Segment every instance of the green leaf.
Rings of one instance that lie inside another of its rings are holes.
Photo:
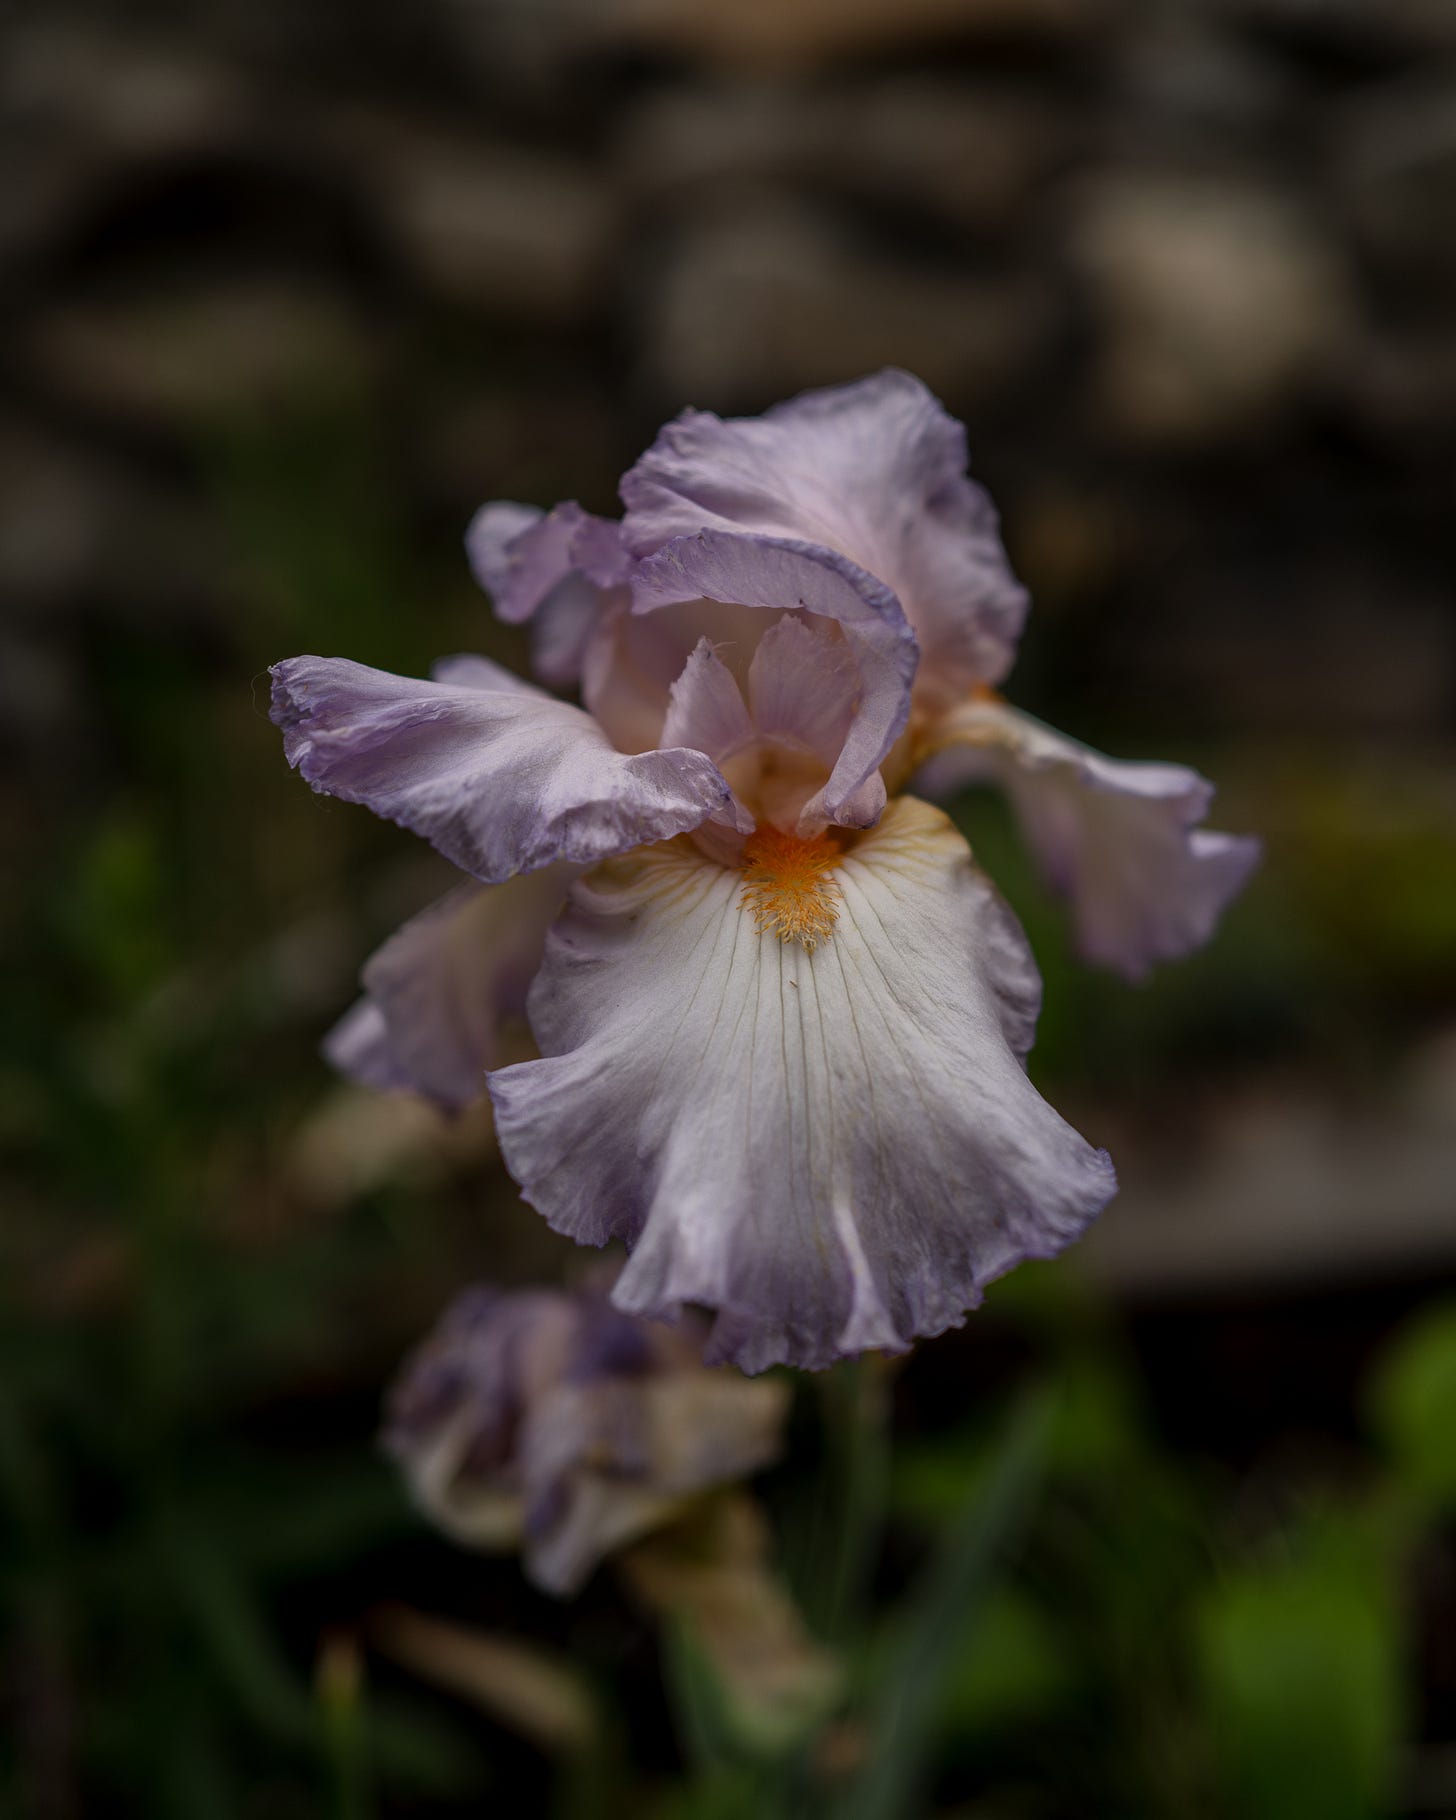
[[[1035,1721],[1054,1709],[1071,1685],[1071,1665],[1062,1639],[1050,1618],[1034,1602],[1009,1585],[1000,1584],[987,1597],[978,1622],[968,1633],[949,1672],[942,1694],[939,1721],[946,1734],[984,1738],[999,1734],[1019,1722]]]
[[[1403,1486],[1441,1507],[1456,1504],[1456,1425],[1451,1418],[1456,1406],[1456,1305],[1447,1303],[1424,1312],[1404,1328],[1376,1374],[1370,1397],[1371,1419]]]
[[[1360,1520],[1333,1514],[1309,1519],[1290,1539],[1285,1558],[1231,1574],[1208,1593],[1198,1617],[1197,1646],[1217,1758],[1232,1812],[1244,1820],[1288,1820],[1292,1814],[1318,1815],[1321,1820],[1377,1820],[1390,1812],[1392,1775],[1403,1728],[1399,1633],[1385,1552]]]
[[[876,1690],[867,1725],[868,1741],[865,1767],[843,1806],[844,1820],[903,1820],[912,1812],[925,1774],[949,1677],[971,1629],[980,1619],[1002,1555],[1030,1506],[1046,1454],[1051,1413],[1048,1399],[1037,1395],[1019,1407],[985,1477],[978,1479],[956,1522],[911,1595]]]
[[[736,1762],[738,1753],[723,1688],[689,1623],[680,1619],[666,1623],[662,1631],[663,1672],[681,1746],[690,1763],[702,1778]]]
[[[284,1742],[307,1745],[313,1734],[312,1702],[276,1643],[250,1588],[236,1577],[230,1565],[193,1540],[179,1540],[172,1550],[171,1569],[176,1587],[219,1674],[223,1677],[239,1707],[262,1732]]]
[[[664,1671],[680,1740],[692,1774],[689,1782],[673,1791],[659,1820],[777,1820],[800,1810],[795,1798],[800,1782],[800,1762],[794,1754],[760,1757],[745,1753],[744,1741],[721,1680],[693,1634],[691,1623],[669,1621],[663,1628]]]
[[[872,1355],[843,1363],[820,1379],[827,1443],[820,1488],[825,1504],[821,1546],[816,1550],[807,1583],[806,1613],[816,1634],[839,1643],[864,1623],[864,1606],[880,1546],[890,1481],[890,1395],[883,1361]]]

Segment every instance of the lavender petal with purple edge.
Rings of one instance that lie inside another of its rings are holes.
[[[669,1519],[696,1493],[754,1472],[777,1454],[787,1398],[782,1384],[750,1384],[733,1374],[703,1369],[695,1324],[669,1329],[622,1314],[590,1288],[579,1291],[464,1292],[406,1364],[391,1394],[383,1439],[425,1513],[459,1541],[487,1548],[522,1546],[530,1576],[548,1592],[574,1591],[603,1557]]]
[[[570,688],[579,682],[583,654],[611,596],[630,571],[631,559],[622,544],[619,524],[586,513],[573,501],[547,512],[499,500],[479,509],[466,534],[466,547],[473,574],[491,596],[499,617],[510,623],[532,622],[532,670],[551,688]]]
[[[860,710],[862,681],[849,644],[807,620],[786,616],[762,636],[749,667],[748,692],[754,722],[763,737],[808,752],[829,768],[836,763]],[[876,769],[837,813],[840,826],[871,827],[885,808],[886,790],[882,775]]]
[[[704,637],[689,657],[680,676],[672,683],[661,738],[666,744],[688,746],[703,752],[721,767],[757,742],[757,732],[735,678]],[[744,835],[753,832],[755,819],[734,794],[713,820]]]
[[[930,806],[901,798],[837,866],[838,923],[813,953],[756,927],[740,902],[742,877],[673,847],[625,857],[579,881],[553,931],[528,1006],[543,1058],[494,1073],[489,1080],[502,1154],[528,1200],[562,1233],[588,1245],[623,1239],[632,1253],[613,1294],[620,1308],[663,1319],[692,1303],[718,1311],[707,1356],[755,1372],[777,1362],[816,1369],[871,1347],[894,1351],[960,1322],[990,1281],[1026,1258],[1051,1255],[1077,1236],[1116,1190],[1111,1166],[1042,1101],[1023,1071],[1041,988],[1023,935],[946,819]]]
[[[477,580],[491,596],[498,617],[511,624],[528,621],[558,585],[575,574],[603,588],[621,584],[631,566],[617,524],[586,513],[576,502],[565,502],[546,513],[512,502],[496,501],[479,509],[466,533],[467,556]]]
[[[799,609],[838,623],[860,669],[860,702],[826,785],[802,812],[804,832],[831,821],[855,825],[863,790],[907,724],[918,653],[915,638],[893,593],[852,561],[819,546],[713,531],[671,541],[638,565],[631,582],[634,613],[650,613],[671,604],[698,598],[769,610]]]
[[[482,659],[469,659],[469,683],[405,679],[342,659],[299,657],[273,667],[272,717],[284,732],[286,757],[316,790],[356,802],[430,840],[451,861],[486,884],[562,860],[581,865],[697,827],[728,801],[728,786],[709,759],[690,750],[619,754],[590,715],[528,686]]]
[[[874,576],[897,596],[923,651],[920,685],[948,699],[979,682],[998,682],[1011,667],[1029,602],[1010,569],[989,495],[968,478],[965,432],[918,379],[893,369],[852,384],[807,393],[754,418],[727,420],[690,410],[668,425],[622,482],[625,541],[636,556],[647,556],[671,540],[705,531],[742,532],[832,549]]]
[[[339,1071],[378,1089],[410,1089],[451,1111],[461,1110],[485,1095],[485,1070],[500,1064],[502,1032],[511,1022],[524,1022],[527,989],[541,962],[548,925],[559,909],[576,868],[558,864],[493,887],[462,885],[403,925],[367,962],[362,974],[366,994],[326,1039],[325,1051]]]
[[[467,560],[478,583],[491,597],[499,617],[510,622],[527,616],[551,582],[540,587],[524,612],[520,604],[536,586],[533,577],[525,588],[516,589],[516,578],[525,565],[516,553],[517,542],[545,520],[546,515],[540,508],[501,499],[479,507],[465,534]]]
[[[1214,794],[1211,783],[1181,765],[1112,760],[998,701],[976,701],[943,718],[929,733],[937,793],[975,781],[992,782],[1005,790],[1038,866],[1054,889],[1069,899],[1081,956],[1137,981],[1157,962],[1180,958],[1208,941],[1223,910],[1241,890],[1260,860],[1259,840],[1200,828]]]

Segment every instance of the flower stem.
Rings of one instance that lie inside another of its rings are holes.
[[[826,1426],[826,1451],[821,1496],[821,1532],[825,1537],[823,1574],[819,1577],[812,1617],[821,1636],[830,1643],[841,1642],[862,1626],[882,1537],[889,1486],[891,1401],[888,1368],[880,1358],[869,1356],[846,1362],[822,1379]]]

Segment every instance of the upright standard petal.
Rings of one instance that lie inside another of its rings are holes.
[[[824,547],[762,537],[707,531],[670,542],[637,566],[631,582],[634,612],[650,614],[681,602],[702,599],[773,611],[795,608],[837,623],[859,666],[860,683],[857,705],[826,785],[803,810],[804,827],[834,823],[862,826],[866,787],[906,726],[918,657],[916,640],[893,593],[854,562]]]
[[[694,1302],[718,1311],[708,1354],[754,1372],[778,1361],[815,1368],[868,1348],[895,1350],[961,1321],[990,1281],[1026,1258],[1051,1255],[1079,1234],[1115,1191],[1112,1168],[1041,1099],[1024,1073],[1040,985],[1020,930],[943,814],[903,798],[834,865],[832,932],[811,946],[782,940],[745,902],[744,874],[707,862],[686,842],[616,860],[577,883],[552,933],[528,1009],[544,1058],[490,1076],[502,1153],[526,1196],[561,1231],[587,1244],[622,1238],[632,1251],[613,1298],[630,1311],[666,1315]]]
[[[487,884],[561,860],[580,866],[697,827],[728,801],[728,786],[710,759],[687,749],[621,755],[589,715],[496,671],[514,686],[491,686],[494,667],[481,660],[451,660],[450,682],[406,679],[345,660],[306,656],[273,667],[272,717],[284,732],[287,759],[315,789],[364,806],[428,839],[451,861]]]
[[[838,761],[861,707],[863,680],[849,645],[841,637],[790,614],[766,631],[757,646],[747,674],[752,717],[762,737],[787,749],[803,751],[829,771]],[[877,768],[837,812],[840,824],[852,827],[872,827],[885,807],[886,791],[882,775]],[[818,823],[812,811],[798,822],[805,833],[813,831]]]
[[[497,610],[503,619],[517,619],[528,615],[511,611],[511,596],[515,577],[523,566],[516,548],[527,532],[543,523],[545,514],[538,508],[512,501],[492,501],[479,508],[467,529],[465,538],[466,554],[475,578],[497,604]]]
[[[586,647],[632,565],[616,523],[586,513],[572,501],[544,514],[532,507],[501,501],[481,507],[465,535],[467,552],[475,577],[491,596],[499,617],[511,623],[532,622],[532,669],[549,687],[566,688],[577,684]]]
[[[713,819],[740,834],[752,834],[759,817],[789,829],[803,821],[805,805],[816,803],[855,722],[862,689],[859,667],[846,643],[831,631],[817,631],[790,613],[771,626],[758,640],[747,669],[751,710],[732,670],[721,660],[708,637],[701,638],[672,687],[661,736],[664,746],[691,746],[706,753],[721,768],[735,792],[733,804]],[[885,788],[877,770],[848,804],[842,819],[857,826],[873,825],[885,805]],[[824,821],[810,812],[812,831],[818,833]]]
[[[927,733],[924,756],[949,762],[955,782],[993,781],[1007,792],[1031,850],[1050,885],[1070,900],[1079,948],[1084,957],[1134,980],[1144,977],[1154,963],[1182,956],[1207,942],[1223,910],[1244,886],[1261,857],[1258,840],[1200,829],[1214,787],[1192,770],[1173,764],[1112,760],[996,700],[977,700],[944,717]]]
[[[531,669],[545,685],[554,689],[572,689],[579,685],[587,649],[610,608],[611,591],[604,592],[582,575],[574,574],[562,581],[543,602],[531,621]]]
[[[669,691],[669,705],[660,736],[664,747],[690,746],[708,755],[721,768],[756,744],[758,736],[733,673],[718,659],[706,637],[700,641]],[[752,833],[755,819],[735,793],[713,819],[740,834]]]
[[[593,630],[583,654],[580,683],[583,703],[609,734],[619,750],[632,753],[661,745],[671,689],[703,639],[743,687],[752,655],[771,622],[761,609],[699,598],[674,602],[643,612],[632,612],[630,591],[616,590]]]
[[[491,596],[499,618],[512,623],[528,621],[546,599],[569,576],[584,575],[601,588],[622,582],[630,565],[616,523],[590,515],[574,502],[562,503],[548,513],[512,502],[496,501],[479,508],[466,533],[467,556],[477,580]]]
[[[919,639],[924,658],[916,693],[948,701],[978,681],[997,682],[1010,670],[1027,607],[1027,595],[1010,570],[989,496],[968,478],[965,432],[918,379],[891,369],[863,381],[805,394],[754,419],[725,419],[691,410],[671,423],[623,481],[624,535],[634,554],[647,555],[669,540],[705,529],[742,531],[823,546],[845,555],[894,591]]]
[[[453,1112],[484,1096],[486,1070],[501,1064],[503,1035],[511,1024],[524,1021],[527,989],[542,960],[547,930],[575,874],[575,868],[557,864],[493,887],[462,885],[403,925],[367,962],[363,971],[364,997],[331,1032],[324,1049],[339,1071],[378,1089],[412,1089]]]
[[[757,732],[732,672],[718,659],[708,638],[701,639],[669,690],[669,704],[662,728],[662,741],[667,747],[689,745],[709,755],[720,767],[756,740]]]

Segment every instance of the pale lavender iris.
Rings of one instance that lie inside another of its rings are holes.
[[[676,1517],[699,1493],[740,1479],[770,1463],[778,1455],[788,1394],[780,1381],[748,1382],[735,1373],[703,1368],[700,1329],[693,1321],[671,1328],[622,1314],[595,1285],[573,1291],[473,1288],[456,1299],[401,1372],[390,1394],[383,1440],[425,1513],[456,1540],[485,1549],[521,1548],[531,1578],[551,1593],[574,1592],[604,1557]]]
[[[504,504],[484,507],[469,531],[470,559],[504,619],[530,624],[542,680],[581,695],[574,707],[479,659],[453,658],[422,683],[334,659],[297,658],[275,668],[274,708],[291,760],[312,784],[420,832],[478,881],[405,929],[365,969],[366,998],[332,1039],[334,1059],[361,1078],[460,1104],[488,1071],[502,1154],[524,1192],[557,1229],[591,1245],[622,1239],[631,1256],[612,1294],[619,1308],[658,1317],[696,1303],[716,1312],[708,1354],[754,1370],[779,1361],[813,1367],[868,1348],[895,1350],[961,1321],[993,1277],[1076,1238],[1116,1190],[1111,1166],[1038,1096],[1025,1075],[1041,987],[1025,938],[951,822],[905,786],[985,780],[1005,789],[1047,880],[1068,897],[1082,952],[1130,977],[1202,943],[1257,861],[1257,843],[1200,828],[1212,787],[1184,767],[1108,760],[1018,712],[994,691],[1011,666],[1027,602],[1007,563],[988,496],[967,478],[964,433],[916,379],[890,371],[737,421],[691,411],[670,425],[622,482],[623,520]],[[524,1005],[541,1059],[500,1067],[500,1027]]]

